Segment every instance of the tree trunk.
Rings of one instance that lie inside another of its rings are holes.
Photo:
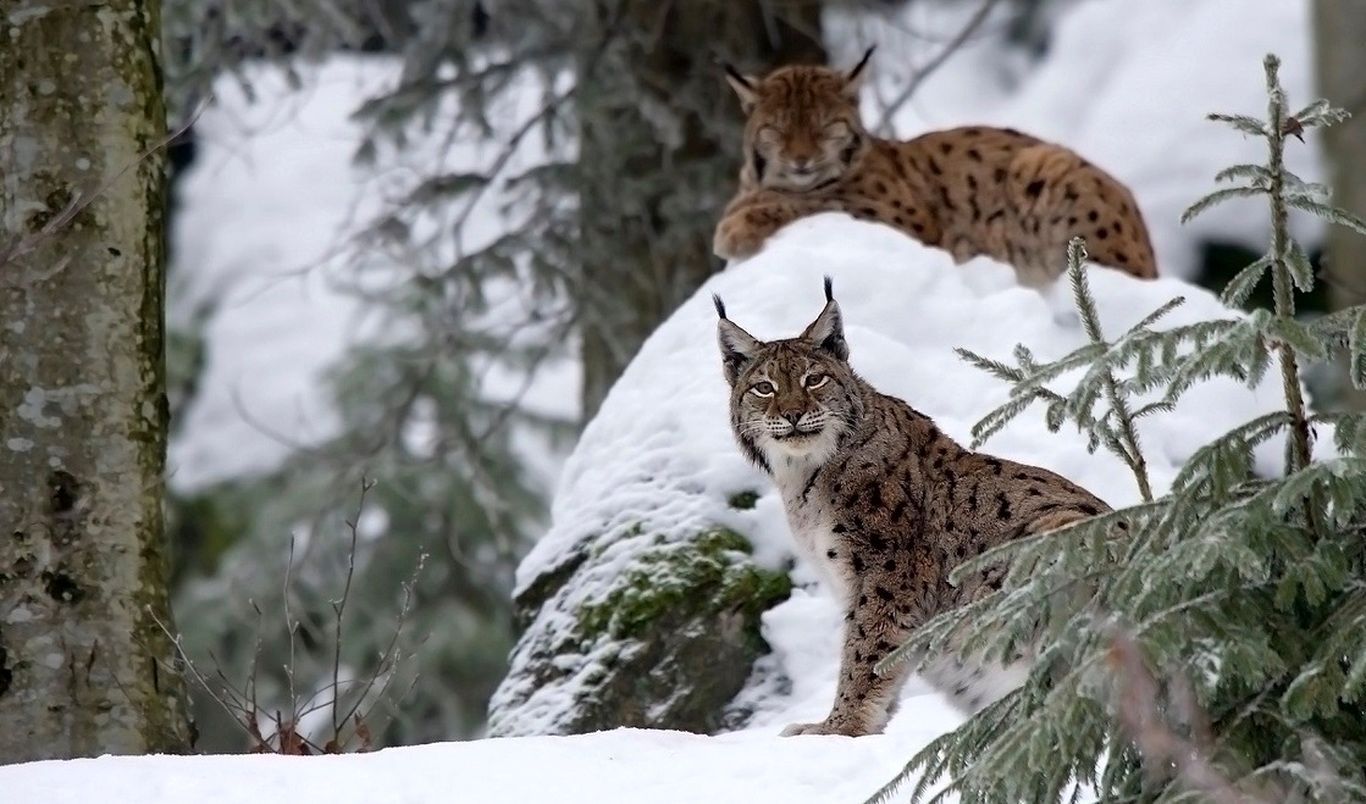
[[[1329,171],[1329,184],[1333,187],[1336,204],[1357,214],[1366,213],[1366,86],[1361,79],[1366,72],[1366,9],[1359,0],[1316,0],[1314,8],[1317,58],[1318,94],[1351,112],[1354,117],[1344,123],[1322,130]],[[1330,225],[1322,271],[1329,293],[1330,307],[1335,310],[1366,303],[1366,237],[1344,227]],[[1352,389],[1344,364],[1340,373],[1346,402],[1358,409],[1366,408],[1366,395]]]
[[[156,0],[108,0],[98,3],[47,3],[40,0],[0,0],[6,40],[0,52],[0,419],[0,688],[0,763],[114,753],[180,752],[191,743],[184,687],[168,640],[153,618],[170,626],[161,502],[166,431],[163,361],[164,181],[160,140],[165,130],[158,59],[159,8]],[[94,199],[49,237],[34,235],[78,199]],[[32,246],[5,256],[6,247],[26,238]]]
[[[584,417],[592,417],[612,384],[652,330],[722,264],[711,252],[713,226],[736,187],[741,158],[741,113],[715,59],[719,54],[746,70],[764,71],[781,63],[825,61],[820,39],[820,3],[803,0],[776,3],[757,0],[698,0],[686,3],[661,3],[654,0],[594,0],[586,13],[590,20],[577,59],[576,106],[580,124],[579,159],[582,271],[577,307],[582,337]]]

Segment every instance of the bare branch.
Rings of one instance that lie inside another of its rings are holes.
[[[956,51],[960,49],[987,19],[999,0],[983,0],[982,4],[960,31],[922,68],[914,75],[896,98],[885,108],[875,130],[885,134],[893,133],[890,126],[891,119],[929,77],[949,59]]]

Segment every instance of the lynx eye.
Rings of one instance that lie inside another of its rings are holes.
[[[820,373],[815,373],[807,376],[804,381],[806,388],[813,390],[822,386],[828,382],[830,376]]]
[[[852,131],[849,125],[844,122],[835,122],[825,126],[823,134],[827,139],[842,139],[848,137]]]
[[[773,396],[775,392],[775,388],[772,383],[765,381],[758,382],[749,390],[757,396],[762,397],[769,397]]]
[[[766,144],[775,144],[781,139],[781,135],[778,129],[772,126],[763,126],[758,131],[756,135],[757,140]]]

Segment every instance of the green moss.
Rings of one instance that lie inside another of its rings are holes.
[[[732,495],[728,499],[728,503],[731,508],[739,510],[749,510],[754,509],[760,496],[757,491],[751,490],[745,490]]]
[[[754,616],[788,596],[792,584],[787,574],[759,568],[749,557],[751,546],[744,537],[728,529],[719,528],[703,532],[696,539],[652,547],[600,602],[580,607],[577,618],[586,637],[595,638],[605,633],[618,639],[642,634],[652,624],[664,618],[681,620],[736,610]]]

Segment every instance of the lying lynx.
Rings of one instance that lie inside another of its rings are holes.
[[[862,125],[858,110],[858,85],[871,51],[848,73],[817,66],[787,66],[761,78],[744,76],[727,66],[728,78],[748,116],[739,193],[729,204],[715,234],[714,251],[723,258],[745,258],[755,253],[772,233],[797,218],[823,211],[838,211],[895,226],[924,243],[948,250],[958,263],[983,254],[1013,265],[1022,283],[1041,287],[1064,271],[1066,244],[1072,236],[1084,236],[1094,261],[1146,279],[1156,278],[1155,260],[1145,223],[1128,188],[1069,149],[1009,129],[977,126],[932,132],[903,143],[873,137]]]
[[[874,672],[875,665],[904,640],[908,633],[942,611],[962,605],[999,586],[999,577],[985,574],[950,586],[947,576],[955,566],[997,544],[1110,510],[1104,502],[1053,472],[966,450],[905,402],[879,393],[850,368],[840,312],[826,279],[826,305],[817,319],[797,338],[762,343],[728,320],[719,296],[716,300],[724,373],[731,386],[730,422],[743,452],[774,478],[801,554],[819,568],[845,609],[845,634],[836,698],[831,713],[820,723],[790,725],[783,734],[839,734],[855,736],[881,731],[908,668],[904,663],[885,677]],[[929,662],[924,675],[963,709],[973,711],[1005,694],[1023,679],[1023,667],[984,666],[945,658]]]

